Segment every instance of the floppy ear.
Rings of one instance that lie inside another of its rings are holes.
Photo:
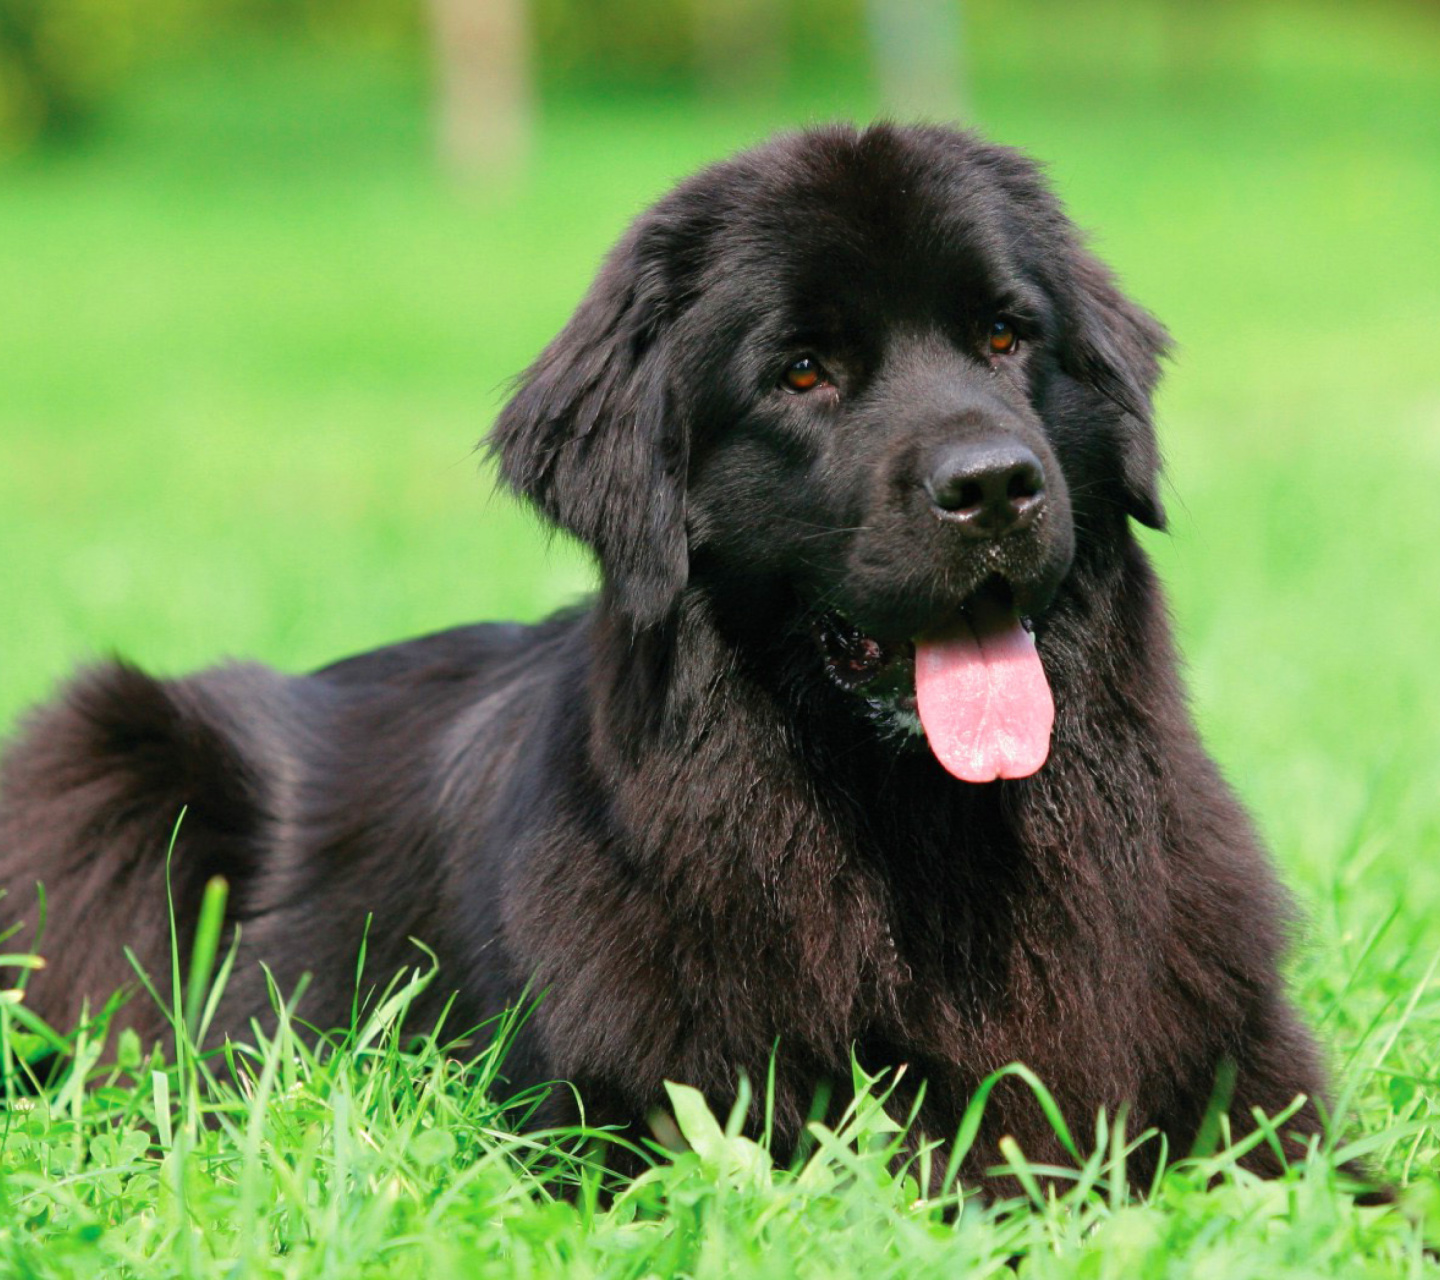
[[[1160,375],[1159,360],[1169,351],[1170,339],[1162,324],[1120,292],[1107,268],[1084,250],[1076,250],[1072,267],[1075,308],[1072,333],[1061,358],[1068,372],[1100,393],[1121,411],[1118,429],[1126,513],[1154,530],[1165,528],[1166,518],[1158,493],[1160,458],[1153,422],[1152,394]]]
[[[688,451],[685,431],[669,406],[666,326],[671,294],[662,236],[641,222],[616,246],[568,324],[524,375],[518,389],[497,420],[487,444],[506,485],[535,504],[552,522],[588,543],[597,553],[611,599],[638,626],[661,621],[687,580],[689,560],[684,519],[684,490]]]

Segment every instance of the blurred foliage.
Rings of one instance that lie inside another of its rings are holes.
[[[0,0],[0,158],[37,142],[73,136],[102,120],[130,78],[150,64],[248,36],[279,37],[298,46],[338,46],[386,52],[423,78],[428,63],[427,0]],[[526,0],[535,74],[543,88],[677,87],[731,82],[737,96],[786,90],[785,82],[868,74],[865,0],[747,0],[740,19],[728,0]],[[1138,63],[1179,89],[1244,62],[1257,41],[1273,36],[1297,51],[1310,48],[1304,30],[1344,13],[1334,0],[1166,0],[1137,6],[1122,0],[1085,0],[1083,23],[1064,19],[1069,0],[1033,0],[1019,11],[953,1],[965,9],[966,44],[1002,62],[1021,45],[1053,72],[1109,81],[1120,63]],[[1408,10],[1426,45],[1435,39],[1440,0],[1371,0],[1376,9]],[[758,25],[728,51],[713,46],[717,16],[720,25]],[[754,61],[753,75],[713,76],[716,56]],[[1342,74],[1367,50],[1346,50]],[[1391,49],[1384,56],[1404,62],[1406,54]]]
[[[257,31],[313,42],[393,50],[421,65],[425,56],[426,0],[0,0],[0,157],[40,142],[73,137],[96,123],[128,78],[150,63],[190,51],[201,45]],[[697,59],[697,28],[700,5],[722,5],[725,0],[530,0],[530,20],[537,73],[543,83],[672,85],[692,79]],[[775,45],[794,64],[860,58],[864,40],[862,0],[774,0]]]
[[[423,31],[425,0],[183,0],[190,7],[194,34],[200,36],[247,27],[286,32],[328,43],[359,44],[371,47],[417,47]]]
[[[0,0],[0,158],[38,143],[73,138],[95,124],[129,76],[149,64],[252,27],[321,40],[417,48],[422,27],[421,0]]]
[[[541,79],[591,85],[603,82],[666,83],[688,80],[696,70],[698,10],[702,6],[723,7],[726,0],[531,0],[533,34]],[[771,35],[775,43],[796,63],[860,58],[864,40],[863,0],[775,0],[776,28]]]
[[[71,133],[86,121],[131,64],[142,30],[159,10],[161,3],[144,0],[0,0],[0,152],[20,149],[38,137]]]

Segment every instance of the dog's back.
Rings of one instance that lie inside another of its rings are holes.
[[[344,1020],[368,911],[385,912],[385,928],[369,941],[371,973],[382,982],[399,965],[425,960],[403,941],[410,935],[443,947],[445,929],[433,916],[449,872],[436,831],[446,820],[446,780],[461,766],[475,773],[475,751],[503,750],[516,735],[485,732],[508,709],[513,723],[530,683],[520,676],[547,629],[502,624],[460,628],[347,659],[309,676],[288,677],[256,664],[225,665],[185,679],[159,680],[118,661],[93,667],[73,680],[55,702],[31,714],[0,766],[0,883],[6,890],[5,921],[26,921],[6,950],[35,950],[47,961],[27,989],[27,1005],[62,1031],[137,978],[124,950],[167,991],[170,960],[169,904],[172,900],[182,964],[187,960],[203,888],[216,875],[229,883],[228,921],[239,924],[246,952],[277,966],[282,988],[316,973],[304,1011],[322,1026]],[[238,966],[227,1022],[232,1030],[269,1002],[258,966]],[[122,1020],[150,1036],[163,1026],[163,1012],[144,996],[130,1001]],[[284,946],[259,946],[284,934]]]

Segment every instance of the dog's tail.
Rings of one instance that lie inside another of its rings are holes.
[[[182,957],[187,957],[196,913],[208,878],[219,874],[232,882],[231,909],[243,909],[243,889],[264,827],[274,810],[276,770],[234,711],[277,696],[284,679],[254,667],[228,667],[185,681],[160,681],[118,661],[90,668],[71,682],[55,702],[31,714],[0,766],[0,884],[7,894],[0,908],[0,927],[23,922],[4,950],[39,954],[45,967],[31,973],[23,1001],[59,1031],[73,1028],[87,1000],[93,1012],[117,990],[136,980],[125,946],[165,991],[170,962],[168,904],[172,897]],[[162,1014],[143,996],[123,1021],[158,1032]]]

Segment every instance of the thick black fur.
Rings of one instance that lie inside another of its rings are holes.
[[[243,951],[222,1020],[236,1034],[268,1006],[259,961],[286,987],[313,973],[301,1013],[322,1026],[348,1018],[365,915],[373,976],[419,960],[410,936],[433,946],[443,966],[422,1019],[458,991],[452,1023],[478,1023],[533,987],[546,993],[509,1063],[516,1081],[574,1080],[593,1120],[640,1126],[669,1079],[697,1085],[723,1110],[742,1071],[759,1081],[777,1050],[775,1119],[782,1141],[794,1140],[821,1082],[848,1080],[850,1057],[928,1081],[921,1122],[930,1135],[950,1134],[979,1080],[1016,1059],[1038,1071],[1081,1134],[1104,1107],[1188,1150],[1220,1081],[1237,1122],[1311,1098],[1289,1125],[1297,1144],[1319,1131],[1324,1086],[1315,1046],[1289,1006],[1278,970],[1288,910],[1250,823],[1195,737],[1179,683],[1160,590],[1128,523],[1163,524],[1149,402],[1167,337],[1086,251],[1029,160],[963,133],[881,126],[790,135],[698,174],[640,217],[614,250],[571,321],[525,376],[490,438],[504,481],[598,554],[604,586],[595,605],[539,624],[467,627],[367,654],[297,679],[243,664],[164,682],[117,663],[92,669],[30,719],[8,755],[0,798],[0,873],[11,913],[34,920],[35,882],[45,882],[50,913],[28,1002],[59,1025],[131,980],[124,944],[155,974],[167,971],[164,854],[181,806],[189,806],[172,863],[184,945],[205,878],[225,875]],[[936,624],[987,581],[1002,581],[1034,625],[1057,707],[1051,759],[1033,778],[975,786],[953,780],[922,745],[900,739],[828,675],[815,623],[829,609],[892,641]],[[1045,465],[1049,506],[1035,530],[979,548],[959,541],[919,494],[934,449],[979,434],[1023,439]],[[991,1163],[1006,1132],[1034,1159],[1063,1159],[1054,1136],[1027,1092],[997,1089],[971,1171]],[[830,383],[799,396],[780,385],[790,362],[818,358]],[[983,345],[995,315],[1012,317],[1021,348],[1002,360]],[[159,1035],[158,1013],[140,998],[125,1013],[146,1035]],[[1160,1148],[1152,1141],[1131,1166],[1145,1178]],[[1250,1163],[1273,1171],[1277,1159],[1262,1143]]]

